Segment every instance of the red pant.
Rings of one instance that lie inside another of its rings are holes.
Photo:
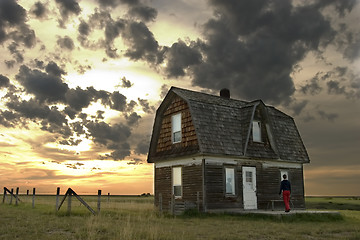
[[[289,205],[290,199],[290,191],[286,190],[284,190],[283,193],[283,199],[285,206],[285,210],[288,211],[290,210],[290,203]]]

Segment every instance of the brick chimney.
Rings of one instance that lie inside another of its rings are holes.
[[[220,97],[230,99],[230,90],[226,88],[224,88],[220,90]]]

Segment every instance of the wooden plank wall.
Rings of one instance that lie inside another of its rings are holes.
[[[247,166],[256,167],[258,209],[268,209],[270,200],[280,199],[278,194],[281,180],[280,172],[282,168],[276,167],[268,167],[264,168],[260,162],[247,162],[235,166],[236,196],[225,196],[225,178],[224,165],[215,165],[207,164],[205,168],[206,209],[212,209],[235,208],[243,208],[242,167]],[[202,165],[193,165],[191,166],[183,166],[182,173],[182,187],[183,195],[181,199],[176,199],[175,202],[182,202],[190,206],[196,206],[198,200],[200,205],[200,211],[204,210],[202,195],[203,197]],[[172,175],[171,167],[155,168],[155,205],[159,208],[159,198],[160,192],[162,197],[162,209],[166,211],[170,211],[170,206],[172,191]],[[303,168],[282,169],[287,171],[292,185],[292,201],[295,208],[305,209],[303,174]],[[278,207],[282,208],[284,206],[280,203]],[[199,199],[196,198],[199,191]]]
[[[202,195],[202,165],[194,165],[190,166],[182,166],[182,190],[183,196],[179,199],[175,199],[175,202],[179,203],[182,202],[187,206],[197,207],[197,204],[199,204],[199,209],[201,212],[203,208],[202,203],[203,202]],[[155,206],[160,207],[159,205],[160,199],[159,201],[160,192],[162,197],[162,209],[167,211],[171,210],[169,208],[171,200],[172,190],[172,167],[164,167],[160,168],[155,168]]]
[[[234,208],[242,208],[243,205],[242,200],[242,183],[241,186],[238,184],[241,179],[241,172],[240,174],[237,167],[236,170],[236,177],[235,175],[236,183],[236,195],[230,197],[225,195],[225,186],[224,165],[213,165],[207,164],[206,167],[205,186],[206,184],[206,205],[207,209],[211,209]]]
[[[166,211],[170,211],[169,202],[171,201],[172,189],[172,181],[171,176],[172,172],[171,167],[164,167],[160,168],[155,168],[155,197],[154,202],[156,207],[160,208],[159,204],[160,200],[160,195],[161,193],[162,210]]]

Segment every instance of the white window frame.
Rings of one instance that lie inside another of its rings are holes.
[[[182,168],[181,166],[177,166],[172,168],[172,194],[173,194],[175,198],[182,198],[183,193],[182,184]],[[177,190],[176,192],[175,187],[179,190],[180,188],[180,194],[177,194]],[[178,195],[175,195],[176,194]]]
[[[225,167],[225,195],[230,196],[234,196],[236,194],[235,189],[235,182],[236,184],[235,177],[235,168],[233,167]],[[230,187],[230,192],[229,190]]]
[[[178,143],[180,143],[182,138],[181,120],[181,113],[176,114],[172,115],[171,122],[172,131],[171,129],[172,134],[171,139],[173,144]],[[180,139],[175,139],[175,134],[179,134],[180,135]]]
[[[253,120],[252,125],[253,141],[254,142],[262,142],[261,126],[261,122],[257,120]]]

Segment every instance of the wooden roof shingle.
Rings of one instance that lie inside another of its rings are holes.
[[[271,106],[267,106],[260,100],[249,102],[234,99],[230,99],[184,89],[172,87],[157,111],[148,156],[148,162],[153,162],[158,159],[155,150],[161,125],[161,116],[173,98],[177,96],[183,99],[188,104],[198,140],[199,147],[196,153],[205,155],[208,154],[222,156],[227,156],[262,159],[274,159],[282,161],[306,163],[310,161],[306,150],[296,126],[293,118],[278,110]],[[251,125],[256,107],[260,105],[262,106],[267,123],[268,132],[271,136],[271,151],[266,151],[259,145],[249,147],[249,138]]]

